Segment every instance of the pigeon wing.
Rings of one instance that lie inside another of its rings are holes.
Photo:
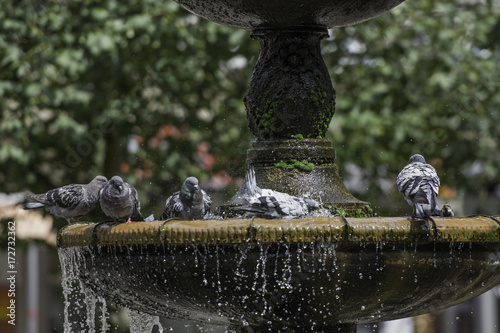
[[[175,192],[174,194],[169,197],[166,201],[165,208],[161,216],[160,217],[161,220],[165,220],[170,218],[179,217],[181,214],[183,210],[183,206],[179,196],[180,196],[180,192]]]
[[[253,203],[246,205],[235,207],[235,210],[239,210],[247,212],[249,216],[255,216],[263,218],[279,218],[283,216],[283,212],[280,206],[275,197],[269,196],[262,196],[253,201]]]
[[[437,196],[439,191],[440,183],[440,182],[439,178],[435,170],[431,165],[427,164],[426,163],[422,169],[422,173],[424,174],[424,178],[432,188],[432,192]]]
[[[203,195],[204,213],[204,214],[208,214],[206,213],[210,212],[212,201],[209,195],[203,190],[201,190]]]
[[[132,221],[144,221],[140,209],[141,209],[138,194],[135,188],[129,184],[125,184],[130,188],[130,199],[133,204],[133,210],[130,218],[131,218]]]
[[[69,209],[77,207],[82,201],[84,197],[84,190],[83,186],[79,185],[73,184],[51,190],[46,193],[46,200],[45,204],[48,205],[56,206],[60,208],[65,208]]]
[[[432,166],[428,164],[416,163],[412,163],[405,166],[398,175],[396,182],[399,190],[403,194],[408,191],[413,191],[418,185],[418,181],[423,179],[427,179],[433,188],[433,192],[437,194],[439,190],[440,184],[439,178],[435,170]],[[417,181],[415,184],[415,179]]]

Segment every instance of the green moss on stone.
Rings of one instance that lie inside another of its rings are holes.
[[[274,108],[276,108],[278,104],[277,100],[273,102],[272,101],[268,99],[266,102],[266,104],[263,109],[261,117],[257,125],[258,129],[263,133],[269,134],[275,131],[276,131],[277,120],[274,116]]]
[[[354,211],[349,212],[345,210],[334,205],[335,206],[331,206],[327,207],[332,214],[337,216],[341,215],[345,217],[358,217],[356,218],[365,217],[373,217],[373,212],[372,208],[368,205],[366,205]]]
[[[330,98],[328,98],[328,93],[323,90],[320,89],[316,90],[310,90],[309,97],[313,104],[321,110],[322,116],[320,120],[316,122],[315,127],[315,132],[318,133],[315,138],[321,139],[326,130],[327,129],[335,111],[335,107],[334,98],[332,103]]]
[[[305,160],[299,161],[295,159],[292,159],[287,162],[283,161],[274,164],[275,167],[291,170],[293,169],[297,169],[303,171],[308,172],[312,171],[315,165],[315,164],[309,161],[310,160]]]
[[[279,162],[274,164],[274,166],[279,168],[286,169],[294,169],[294,165],[292,164],[287,164],[286,162],[282,161]]]

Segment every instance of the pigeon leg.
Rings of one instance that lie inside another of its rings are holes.
[[[130,217],[127,221],[127,222],[124,223],[133,223],[133,220],[132,222]]]

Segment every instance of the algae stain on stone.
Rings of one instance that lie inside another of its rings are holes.
[[[332,206],[328,206],[324,208],[327,208],[330,212],[330,213],[336,216],[353,217],[361,218],[362,217],[373,217],[374,215],[373,209],[372,209],[370,205],[365,205],[362,207],[358,209],[354,210],[344,210],[343,208],[336,206],[338,205],[334,205]]]
[[[282,161],[279,162],[274,164],[274,166],[279,168],[286,169],[290,170],[297,169],[301,171],[309,172],[313,170],[315,164],[311,162],[308,160],[301,160],[301,161],[294,159],[290,159],[288,162]]]
[[[309,94],[309,98],[317,108],[321,110],[320,114],[321,114],[320,120],[316,122],[315,127],[315,133],[320,133],[314,138],[321,139],[328,128],[331,120],[335,112],[335,94],[329,99],[328,94],[325,90],[319,89],[315,90],[311,90]]]
[[[278,101],[272,101],[268,99],[264,108],[262,112],[261,118],[257,124],[258,130],[262,133],[266,135],[272,136],[272,133],[276,132],[277,126],[277,119],[274,114],[274,110],[278,105]]]

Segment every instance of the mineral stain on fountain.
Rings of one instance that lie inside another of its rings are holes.
[[[176,220],[113,225],[86,223],[70,225],[58,232],[58,249],[62,268],[65,301],[65,332],[81,330],[80,324],[94,331],[96,307],[101,304],[100,328],[108,326],[104,299],[127,306],[135,330],[150,330],[151,326],[141,326],[146,320],[161,329],[158,316],[223,326],[242,332],[310,331],[355,332],[356,325],[417,315],[455,305],[485,292],[500,283],[500,217],[430,218],[425,221],[405,218],[372,218],[366,203],[353,197],[342,183],[335,165],[335,150],[324,137],[335,110],[335,93],[320,53],[320,40],[327,36],[327,28],[356,24],[388,11],[403,1],[379,0],[326,1],[270,0],[176,0],[182,6],[196,14],[222,24],[249,30],[261,46],[261,53],[245,99],[248,122],[256,140],[247,153],[247,163],[254,167],[258,186],[298,196],[308,196],[344,215],[271,220],[238,218],[221,220],[185,221]],[[231,208],[240,204],[243,187],[219,212],[231,217]],[[71,316],[77,312],[86,312],[88,320],[85,324],[72,322]],[[86,300],[85,305],[73,306],[72,300],[81,289]]]

